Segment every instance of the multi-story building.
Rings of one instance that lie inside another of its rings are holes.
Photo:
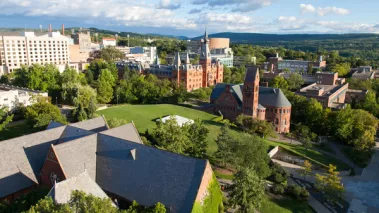
[[[205,200],[212,196],[221,196],[221,189],[209,191],[210,184],[218,184],[208,160],[199,159],[170,152],[150,146],[144,145],[139,134],[133,123],[127,124],[110,130],[103,116],[92,119],[67,125],[51,121],[46,130],[31,134],[7,140],[0,142],[0,201],[6,200],[12,201],[36,187],[41,186],[52,188],[49,194],[56,201],[67,202],[72,190],[81,190],[85,192],[101,192],[100,198],[109,196],[112,200],[117,199],[117,206],[126,209],[134,201],[143,206],[149,207],[161,202],[166,208],[168,213],[193,213],[196,206],[202,210]],[[98,193],[94,193],[94,197],[100,195]],[[63,196],[60,192],[67,193]],[[70,188],[62,188],[66,186]],[[220,204],[216,203],[216,207]]]
[[[74,40],[74,44],[77,45],[79,45],[79,49],[84,50],[86,49],[89,50],[91,49],[91,39],[90,32],[88,31],[85,32],[81,31],[76,33],[71,34],[71,38]]]
[[[296,94],[301,95],[308,98],[315,98],[325,107],[337,109],[341,109],[345,108],[345,101],[346,93],[348,90],[348,83],[345,83],[345,78],[338,78],[338,73],[322,72],[317,72],[316,75],[317,80],[316,82],[297,91]]]
[[[244,65],[245,66],[252,65],[256,65],[256,57],[246,56],[235,56],[234,54],[233,61],[233,66],[237,67],[240,66]]]
[[[216,49],[211,49],[211,57],[213,60],[220,61],[222,64],[227,66],[228,67],[233,67],[233,52],[231,48],[218,48]]]
[[[273,72],[278,71],[282,71],[286,69],[290,70],[290,72],[306,72],[310,69],[314,70],[315,69],[324,69],[326,66],[326,61],[323,60],[322,56],[320,56],[320,59],[316,62],[311,61],[295,60],[285,60],[282,58],[277,54],[277,56],[276,57],[272,57],[268,59],[268,62],[264,63],[263,66],[264,70],[267,70]]]
[[[104,48],[108,46],[113,46],[113,47],[117,46],[117,42],[116,38],[111,38],[113,37],[105,38],[106,37],[102,38],[102,48]]]
[[[32,97],[35,96],[48,97],[48,96],[47,92],[42,92],[25,88],[9,85],[4,84],[0,84],[0,108],[4,107],[8,108],[8,110],[12,111],[17,108],[18,105],[21,104],[25,106],[28,106],[34,103]]]
[[[373,71],[371,66],[359,66],[361,67],[353,68],[351,69],[352,77],[353,78],[359,79],[362,80],[367,80],[374,79],[375,77],[375,71]]]
[[[150,64],[154,63],[156,58],[157,52],[157,51],[156,47],[130,47],[120,46],[116,46],[116,50],[117,49],[124,53],[127,61],[134,61],[144,63],[146,62]]]
[[[213,106],[212,111],[216,113],[219,112],[223,115],[223,117],[234,121],[239,115],[243,114],[261,120],[266,120],[273,123],[276,132],[281,133],[289,132],[291,115],[291,104],[280,89],[260,86],[259,67],[255,66],[247,68],[245,79],[243,84],[226,84],[222,83],[216,85],[211,94],[210,101]]]
[[[176,82],[180,85],[184,86],[188,91],[190,91],[201,88],[209,87],[217,84],[223,82],[223,66],[220,61],[212,60],[211,55],[209,48],[209,40],[206,31],[204,37],[201,42],[201,52],[200,56],[199,65],[193,65],[190,61],[188,51],[186,54],[186,59],[182,61],[179,53],[176,54],[174,61],[172,65],[160,65],[158,56],[155,64],[150,65],[150,68],[146,69],[145,72],[157,75],[157,77],[162,78],[166,78]]]
[[[221,49],[230,48],[230,39],[228,38],[209,38],[209,48],[212,52],[213,49]],[[187,42],[187,52],[192,53],[200,53],[201,49],[201,40],[190,40],[188,41]]]
[[[14,33],[0,33],[0,68],[0,75],[10,73],[24,65],[41,64],[47,64],[64,65],[62,66],[69,64],[70,60],[69,56],[68,37],[64,36],[59,32],[38,33],[30,32]],[[61,68],[60,71],[64,71]]]

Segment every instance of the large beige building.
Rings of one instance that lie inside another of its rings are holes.
[[[38,33],[30,32],[23,32],[19,33],[11,32],[0,33],[0,75],[10,73],[24,65],[41,64],[55,64],[61,71],[70,61],[68,44],[70,39],[59,32]]]

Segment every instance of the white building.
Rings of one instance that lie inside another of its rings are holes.
[[[11,111],[15,109],[17,107],[19,103],[25,105],[23,106],[28,106],[32,104],[33,104],[33,96],[37,96],[48,97],[48,93],[34,90],[30,90],[30,89],[13,86],[4,84],[0,84],[0,107],[6,107]]]
[[[70,62],[68,45],[71,39],[60,34],[60,32],[52,32],[35,34],[34,32],[25,32],[19,33],[9,32],[0,33],[0,75],[10,73],[24,65],[29,66],[33,64],[45,64],[66,65]]]
[[[116,38],[102,38],[102,48],[104,48],[108,46],[112,46],[115,47],[117,42]]]
[[[132,62],[137,62],[153,64],[156,59],[157,49],[156,47],[133,47],[117,46],[116,49],[117,49],[124,53],[125,55],[126,60]]]
[[[156,120],[159,121],[160,121],[164,123],[168,120],[174,119],[177,123],[178,125],[182,127],[183,125],[187,124],[189,125],[194,123],[194,120],[189,119],[181,116],[175,115],[171,115],[173,116],[167,116],[161,119]]]
[[[217,61],[220,61],[222,64],[227,66],[228,67],[233,67],[233,52],[231,48],[219,48],[215,49],[212,49],[211,52],[211,58]]]

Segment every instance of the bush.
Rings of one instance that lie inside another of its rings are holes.
[[[108,121],[107,122],[109,127],[112,128],[118,127],[124,125],[128,123],[125,119],[117,118],[113,118]]]
[[[272,193],[279,195],[279,194],[283,194],[285,190],[285,187],[281,184],[274,184],[274,185],[271,189]]]
[[[287,179],[289,176],[288,172],[281,166],[278,164],[271,161],[269,165],[270,165],[271,173],[269,177],[267,179],[277,184],[284,184],[284,186],[286,185],[287,181]]]
[[[309,192],[304,188],[297,185],[289,185],[286,190],[286,193],[293,198],[299,201],[307,201],[309,196]]]

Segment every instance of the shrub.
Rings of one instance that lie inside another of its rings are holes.
[[[304,188],[297,185],[289,185],[286,190],[286,193],[293,198],[300,201],[307,201],[309,196],[309,192]]]
[[[124,125],[128,123],[125,119],[117,118],[113,118],[111,119],[107,122],[109,127],[112,128],[113,128]]]
[[[284,186],[286,185],[287,181],[287,179],[289,176],[288,172],[281,166],[278,164],[271,161],[269,165],[270,165],[271,173],[269,177],[267,179],[277,184],[284,184]]]
[[[283,194],[285,190],[285,187],[281,184],[274,184],[274,185],[271,189],[271,191],[275,194]]]

